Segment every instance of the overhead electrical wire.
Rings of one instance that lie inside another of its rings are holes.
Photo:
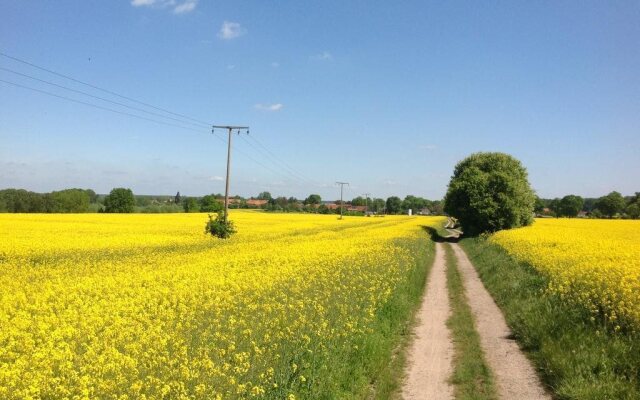
[[[243,136],[241,134],[240,138],[251,147],[255,150],[259,152],[263,155],[267,154],[267,158],[271,163],[275,165],[279,168],[281,168],[287,173],[297,180],[307,181],[306,178],[305,178],[290,170],[286,167],[283,166],[285,165],[279,165],[277,161],[270,158],[267,153],[265,153],[253,144]],[[252,135],[246,135],[250,137]],[[307,182],[310,183],[312,182]]]
[[[203,131],[193,128],[179,125],[142,116],[123,111],[110,108],[79,100],[64,96],[39,89],[16,83],[0,79],[0,82],[22,88],[41,93],[50,96],[96,108],[120,114],[140,119],[183,129],[199,132]]]
[[[10,55],[0,51],[0,55],[7,58],[58,76],[92,88],[130,101],[161,111],[193,121],[208,125],[212,125],[207,122],[190,117],[186,115],[170,111],[135,99],[94,85],[60,73]]]
[[[41,79],[6,68],[0,66],[0,70],[6,71],[30,79],[76,93],[90,97],[134,110],[156,116],[173,120],[179,122],[205,128],[210,126],[205,124],[192,122],[164,115],[154,112],[131,106],[126,104],[101,97],[82,91],[74,89],[48,81]]]
[[[174,112],[115,92],[83,81],[7,54],[0,51],[1,56],[49,73],[106,93],[180,118],[176,118],[147,110],[109,99],[42,79],[4,67],[0,67],[1,70],[62,89],[133,110],[161,118],[169,119],[180,123],[195,126],[190,127],[151,118],[69,97],[17,83],[1,79],[0,82],[68,101],[107,111],[143,120],[200,133],[204,131],[193,127],[210,128],[212,124],[183,114]],[[302,175],[298,171],[291,167],[255,138],[250,136],[251,140],[257,144],[259,148],[243,137],[244,141],[277,168],[283,172],[274,169],[257,160],[242,150],[232,146],[233,149],[260,166],[290,181],[294,180],[309,184],[316,184]],[[213,135],[226,144],[227,140]]]

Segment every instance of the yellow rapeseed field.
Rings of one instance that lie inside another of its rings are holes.
[[[422,217],[348,218],[339,222],[335,216],[276,214],[237,211],[231,214],[239,232],[226,242],[204,234],[205,214],[129,215],[42,215],[28,214],[0,215],[0,399],[93,399],[207,399],[260,397],[290,399],[309,397],[309,393],[336,393],[344,388],[330,388],[332,374],[344,374],[353,358],[366,357],[359,347],[376,322],[388,300],[416,267],[416,244],[422,253],[428,250],[421,225],[441,223],[441,219]]]
[[[533,226],[499,232],[493,235],[491,239],[521,260],[526,261],[550,279],[549,290],[568,301],[584,307],[591,312],[593,318],[600,318],[613,330],[624,328],[640,332],[640,221],[616,220],[542,219],[537,219]]]

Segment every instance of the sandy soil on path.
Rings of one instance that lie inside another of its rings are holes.
[[[446,321],[450,314],[450,308],[446,282],[446,266],[444,250],[442,243],[436,243],[435,260],[429,275],[427,287],[418,315],[418,321],[413,333],[415,337],[408,351],[408,364],[406,378],[402,392],[403,399],[453,399],[453,387],[448,382],[452,372],[453,346],[450,333],[446,325]]]
[[[452,243],[459,269],[463,279],[468,301],[474,315],[483,350],[488,363],[494,374],[499,397],[506,400],[516,399],[520,400],[539,399],[551,399],[544,389],[532,365],[519,348],[516,342],[510,338],[511,333],[500,310],[484,286],[475,269],[462,249],[458,244]]]

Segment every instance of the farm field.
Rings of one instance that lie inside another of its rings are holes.
[[[285,398],[328,398],[344,393],[357,393],[368,386],[377,364],[386,360],[372,349],[385,348],[384,327],[388,325],[395,298],[424,275],[425,261],[432,248],[421,225],[441,225],[442,217],[347,218],[340,222],[333,216],[294,214],[269,214],[239,210],[231,214],[239,233],[224,242],[203,234],[206,214],[128,215],[82,214],[26,214],[0,215],[0,398],[235,398],[242,397]]]
[[[517,259],[530,264],[549,280],[548,289],[551,293],[558,294],[564,301],[587,309],[593,319],[600,318],[613,332],[622,329],[636,332],[640,331],[640,221],[615,220],[538,219],[532,226],[518,229],[500,231],[492,236],[490,240],[504,248]]]

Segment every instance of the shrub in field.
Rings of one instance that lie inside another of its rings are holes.
[[[532,221],[535,199],[535,195],[529,184],[526,170],[518,160],[507,154],[501,153],[476,153],[459,162],[456,166],[446,194],[444,211],[459,220],[465,233],[473,235],[485,232],[494,232],[499,230],[529,225]]]
[[[210,213],[208,216],[209,220],[206,225],[205,229],[205,233],[209,233],[213,236],[223,239],[226,239],[236,232],[233,222],[229,220],[225,220],[223,212],[218,212],[215,219]]]

